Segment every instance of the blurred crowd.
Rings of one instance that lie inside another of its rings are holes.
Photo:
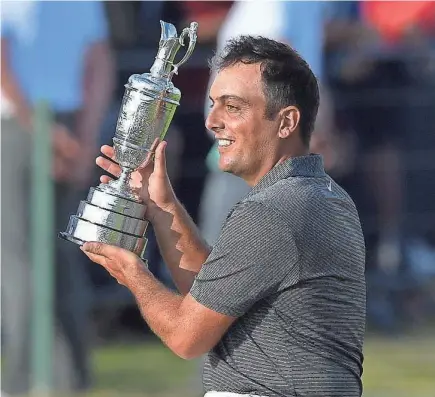
[[[417,324],[435,312],[435,299],[430,289],[435,273],[435,2],[375,2],[353,1],[327,2],[260,1],[155,1],[67,2],[1,1],[1,103],[2,299],[3,388],[11,394],[24,392],[28,388],[30,343],[29,328],[31,305],[31,266],[29,256],[30,176],[32,136],[35,127],[34,110],[40,100],[48,101],[53,115],[52,133],[55,233],[62,231],[91,186],[97,185],[100,172],[93,162],[102,143],[110,144],[115,128],[125,83],[131,74],[148,72],[156,54],[160,32],[159,19],[175,24],[179,32],[193,21],[199,22],[198,43],[191,60],[181,67],[173,83],[182,91],[182,99],[167,136],[169,169],[177,195],[211,244],[215,241],[227,212],[249,190],[244,182],[217,169],[217,151],[211,134],[205,130],[204,121],[209,105],[207,89],[211,79],[206,60],[230,38],[242,34],[261,35],[285,42],[294,47],[309,63],[321,83],[321,104],[311,150],[322,154],[328,171],[350,194],[356,203],[363,223],[367,249],[368,317],[370,325],[388,333],[397,332],[404,323]],[[93,384],[88,352],[97,333],[108,333],[107,322],[118,312],[133,304],[129,295],[103,272],[86,260],[77,247],[56,238],[55,289],[56,315],[55,368],[57,387],[66,390],[86,390]],[[152,271],[165,284],[172,285],[150,229],[147,257]],[[102,314],[97,324],[90,315],[97,312]]]

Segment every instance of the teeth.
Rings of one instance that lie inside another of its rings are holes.
[[[231,140],[223,139],[219,139],[218,141],[218,145],[221,146],[228,146],[232,144],[232,141]]]

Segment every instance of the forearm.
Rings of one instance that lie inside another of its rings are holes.
[[[183,358],[188,359],[198,357],[209,351],[219,342],[236,318],[219,313],[203,305],[189,293],[184,297],[171,291],[165,287],[144,267],[143,263],[136,255],[129,251],[115,246],[94,242],[86,242],[80,249],[93,261],[103,266],[122,285],[126,286],[133,294],[144,319],[152,330],[174,353]]]
[[[222,322],[221,315],[202,306],[190,295],[183,297],[167,289],[148,271],[142,271],[140,275],[133,278],[128,287],[133,294],[135,298],[143,318],[152,330],[175,354],[184,359],[190,359],[198,357],[206,353],[221,339],[222,335],[233,321],[225,319],[223,326],[215,321],[217,316]]]
[[[177,353],[177,338],[182,335],[179,332],[182,327],[182,323],[180,317],[180,308],[182,303],[183,297],[169,290],[165,287],[148,272],[144,272],[135,278],[133,284],[128,286],[135,298],[142,315],[142,316],[153,332],[173,351]]]
[[[100,127],[111,101],[114,87],[114,67],[112,58],[109,47],[106,43],[98,43],[91,47],[88,52],[85,61],[84,93],[82,110],[79,115],[78,126],[78,133],[82,143],[91,150],[96,148]]]
[[[166,210],[159,209],[155,210],[152,218],[152,222],[161,254],[172,275],[174,281],[179,291],[184,295],[189,292],[194,280],[195,275],[200,271],[202,265],[205,261],[212,250],[200,235],[199,231],[195,224],[179,201],[175,200],[174,204]]]

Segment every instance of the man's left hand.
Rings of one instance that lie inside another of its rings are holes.
[[[137,255],[129,251],[119,247],[96,242],[87,242],[82,246],[80,248],[92,261],[101,265],[121,284],[129,288],[138,276],[150,273],[144,264]]]

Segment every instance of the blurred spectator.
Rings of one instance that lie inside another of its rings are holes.
[[[195,21],[199,23],[198,38],[198,42],[202,44],[207,43],[215,43],[219,31],[234,1],[184,1],[181,3],[184,14],[184,24],[188,25],[191,21]]]
[[[362,156],[366,181],[366,191],[372,196],[377,214],[376,231],[377,248],[374,261],[388,271],[396,269],[401,265],[403,240],[402,217],[404,196],[402,171],[401,149],[404,137],[412,126],[412,111],[406,98],[405,92],[420,84],[424,75],[423,70],[419,71],[417,65],[422,65],[421,59],[427,57],[431,48],[430,36],[434,37],[435,15],[435,2],[420,2],[337,2],[327,30],[327,46],[331,81],[344,95],[343,99],[347,104],[345,117],[358,139],[359,151]]]
[[[110,100],[114,82],[111,55],[107,41],[108,33],[103,2],[25,2],[3,1],[1,20],[1,92],[11,106],[11,114],[2,113],[2,161],[8,166],[2,167],[2,307],[4,336],[3,347],[4,366],[2,386],[8,394],[24,393],[29,389],[30,341],[30,317],[32,306],[31,268],[29,261],[29,237],[28,232],[30,180],[29,175],[32,133],[34,128],[34,107],[41,100],[47,101],[52,110],[55,122],[52,127],[53,151],[53,178],[55,185],[55,233],[65,230],[70,215],[75,212],[80,201],[89,187],[97,153],[100,126]],[[56,336],[54,343],[54,383],[57,390],[83,390],[89,387],[91,378],[88,350],[89,339],[87,311],[90,298],[82,254],[75,245],[63,241],[53,236],[56,246],[55,276]]]
[[[249,2],[239,1],[234,3],[217,37],[217,50],[220,51],[229,39],[241,35],[259,35],[289,43],[294,48],[305,58],[316,75],[321,79],[322,67],[323,20],[325,2],[307,2],[255,1]],[[208,154],[207,161],[210,172],[208,176],[202,199],[200,221],[202,231],[204,236],[210,243],[214,243],[220,231],[221,226],[230,209],[248,192],[249,188],[244,181],[230,174],[221,172],[217,167],[218,159],[217,148],[215,144]],[[323,135],[328,135],[331,119],[329,115],[331,111],[330,104],[322,99],[321,108],[313,137],[321,130]],[[205,116],[208,112],[209,101],[207,97],[206,101]],[[214,76],[210,77],[209,85],[213,81]],[[327,98],[326,91],[321,96]]]
[[[368,251],[369,302],[368,307],[370,319],[387,330],[396,328],[398,317],[393,303],[401,305],[397,298],[413,288],[405,253],[409,248],[410,233],[404,225],[404,214],[407,192],[404,187],[406,160],[405,153],[411,155],[408,145],[411,136],[416,136],[428,117],[421,117],[423,107],[433,113],[433,107],[413,96],[424,91],[423,87],[433,87],[435,72],[429,68],[433,65],[435,45],[435,2],[382,2],[348,1],[334,3],[326,32],[326,49],[329,81],[337,91],[336,101],[344,105],[339,117],[356,136],[355,171],[344,185],[354,191],[353,196],[362,215]],[[361,179],[353,177],[361,173],[364,178],[363,188],[359,187]],[[423,128],[428,133],[433,126],[426,124]],[[348,150],[344,145],[342,154]]]

